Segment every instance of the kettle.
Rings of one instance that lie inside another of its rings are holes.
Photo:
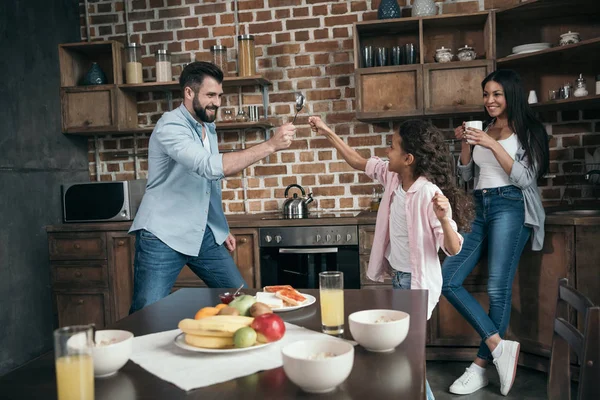
[[[286,199],[283,205],[283,215],[285,219],[308,218],[308,210],[307,205],[313,201],[312,193],[308,193],[308,197],[305,197],[305,191],[300,185],[294,184],[290,184],[286,189],[284,194]],[[299,198],[297,193],[294,193],[292,198],[288,198],[288,192],[291,187],[295,187],[299,188],[302,194],[302,198]]]

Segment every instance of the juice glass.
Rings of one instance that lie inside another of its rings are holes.
[[[333,335],[341,335],[344,331],[344,305],[343,282],[343,273],[336,271],[328,271],[319,273],[320,302],[321,310],[322,332]]]
[[[54,331],[55,364],[58,396],[58,400],[94,400],[94,383],[92,349],[93,349],[93,330],[92,326],[71,326],[58,329]]]

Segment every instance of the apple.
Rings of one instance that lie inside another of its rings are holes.
[[[251,325],[251,326],[257,333],[257,341],[263,343],[267,343],[276,341],[280,339],[284,336],[286,328],[283,319],[276,314],[272,313],[268,313],[255,317]]]

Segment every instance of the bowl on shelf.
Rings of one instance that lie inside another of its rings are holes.
[[[95,336],[95,346],[92,351],[94,368],[94,376],[98,378],[112,376],[127,363],[132,353],[133,333],[122,330],[97,330]]]
[[[374,310],[365,310],[352,313],[348,318],[350,331],[355,341],[368,350],[374,352],[389,352],[394,350],[398,345],[402,343],[408,334],[410,323],[410,315],[403,311],[383,309],[376,309]]]
[[[304,391],[310,393],[326,393],[332,391],[339,385],[347,379],[351,372],[354,360],[354,347],[352,343],[343,340],[323,339],[303,340],[292,343],[282,348],[283,369],[290,380]]]

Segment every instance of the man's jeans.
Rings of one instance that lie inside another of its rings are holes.
[[[411,286],[411,273],[405,272],[396,271],[392,278],[392,284],[394,289],[399,289],[410,290]],[[427,400],[435,400],[435,398],[429,384],[426,378],[426,396]]]
[[[522,191],[513,185],[490,189],[474,190],[474,196],[476,211],[476,217],[472,224],[472,232],[463,233],[464,241],[461,252],[455,256],[446,258],[442,267],[443,283],[442,293],[480,335],[482,340],[477,357],[486,360],[492,360],[490,351],[484,340],[497,333],[503,337],[509,323],[511,308],[512,285],[521,254],[531,234],[531,228],[524,226],[524,205]],[[479,302],[466,291],[462,284],[480,260],[482,252],[487,247],[488,267],[488,278],[489,314],[485,312]]]
[[[172,249],[151,233],[145,230],[136,231],[136,248],[134,264],[134,291],[130,314],[143,308],[169,295],[170,291],[183,267],[187,264],[191,270],[211,288],[237,288],[245,282],[226,247],[216,243],[211,229],[207,225],[200,251],[198,256],[190,256],[182,254]]]

